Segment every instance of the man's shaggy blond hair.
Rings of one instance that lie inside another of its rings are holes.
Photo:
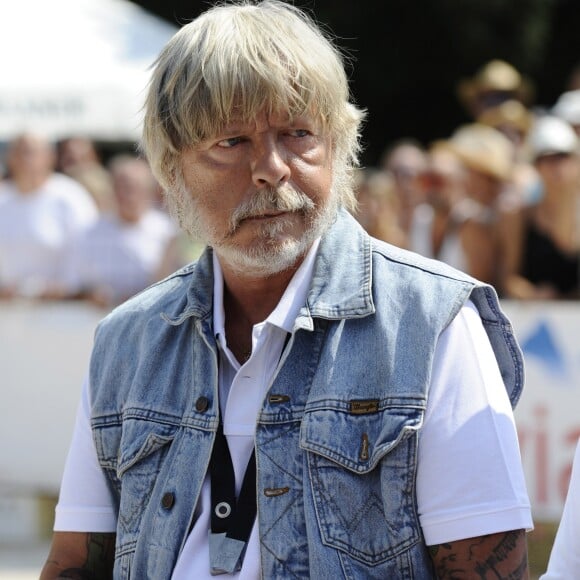
[[[360,127],[364,113],[349,102],[349,88],[341,54],[332,42],[304,12],[288,4],[274,0],[268,0],[256,4],[247,2],[215,6],[178,31],[162,51],[155,65],[145,106],[144,130],[142,147],[156,177],[167,194],[170,207],[173,195],[179,196],[184,186],[179,159],[182,151],[219,133],[234,116],[237,120],[250,121],[263,111],[288,113],[290,117],[312,113],[331,138],[333,148],[334,188],[342,206],[353,208],[352,170],[358,163]]]

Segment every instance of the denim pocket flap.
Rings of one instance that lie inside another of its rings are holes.
[[[124,420],[119,455],[118,467],[117,469],[118,477],[122,477],[125,472],[154,453],[172,442],[175,437],[177,426],[173,425],[161,424],[139,419]]]
[[[381,459],[421,426],[424,412],[421,406],[387,406],[372,413],[364,414],[354,414],[339,408],[323,408],[305,412],[301,427],[300,447],[322,456],[356,473],[366,473],[375,468]]]

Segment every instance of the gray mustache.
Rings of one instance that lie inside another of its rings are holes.
[[[289,185],[285,184],[277,188],[270,188],[264,189],[258,192],[251,198],[240,205],[233,213],[231,217],[231,226],[232,230],[236,230],[242,220],[264,214],[271,211],[290,212],[307,211],[315,209],[315,204],[307,195],[300,191]]]

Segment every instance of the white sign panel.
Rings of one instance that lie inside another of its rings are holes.
[[[559,520],[568,486],[572,459],[580,433],[580,303],[570,302],[530,303],[504,302],[503,306],[511,320],[523,350],[526,363],[526,388],[516,411],[516,417],[526,477],[536,519],[543,520]]]
[[[137,141],[140,137],[142,120],[140,111],[143,105],[145,88],[148,78],[144,72],[141,76],[133,75],[135,80],[131,88],[129,79],[117,84],[93,86],[86,84],[82,87],[75,87],[69,84],[66,89],[58,88],[40,87],[36,90],[18,90],[0,89],[0,137],[14,136],[27,131],[41,134],[55,140],[72,135],[90,135],[92,139],[106,141]]]

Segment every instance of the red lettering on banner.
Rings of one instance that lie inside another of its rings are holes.
[[[539,505],[547,504],[549,498],[548,491],[549,458],[548,451],[548,435],[546,427],[546,420],[548,413],[548,409],[543,405],[539,405],[534,410],[534,415],[537,420],[537,429],[535,435],[535,467],[536,489],[536,500]]]
[[[530,498],[534,508],[553,510],[553,505],[556,500],[560,505],[565,501],[572,469],[572,461],[576,447],[580,438],[580,427],[575,427],[565,432],[554,431],[550,421],[550,409],[548,405],[538,404],[531,409],[530,415],[534,419],[531,424],[518,422],[518,438],[523,462],[527,467],[528,476],[526,481]],[[558,452],[565,447],[571,449],[570,459],[562,460],[562,454]]]
[[[567,495],[570,479],[572,468],[572,460],[561,470],[558,480],[558,490],[561,500],[565,501]],[[580,428],[576,428],[568,432],[564,437],[565,442],[572,447],[572,453],[574,453],[580,437]]]

